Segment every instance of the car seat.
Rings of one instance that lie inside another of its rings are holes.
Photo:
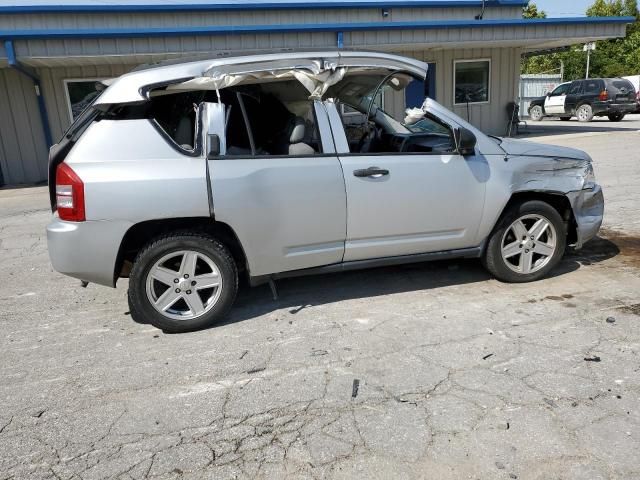
[[[177,144],[182,146],[182,148],[189,150],[193,149],[193,145],[194,141],[195,133],[194,125],[190,114],[182,117],[179,122],[176,128],[175,135],[175,140]]]
[[[304,143],[306,131],[306,127],[304,119],[300,117],[294,117],[290,122],[288,154],[297,156],[302,155],[312,155],[316,153],[312,147],[306,143]]]

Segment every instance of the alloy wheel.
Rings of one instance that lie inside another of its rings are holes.
[[[588,106],[583,106],[579,108],[577,115],[579,120],[582,121],[587,121],[589,118],[589,113]]]
[[[531,214],[520,217],[514,221],[504,234],[501,245],[501,254],[504,262],[508,268],[517,273],[524,274],[533,274],[544,268],[552,259],[557,249],[557,234],[554,226],[549,220],[541,215]]]
[[[543,113],[541,108],[537,106],[532,108],[530,113],[532,120],[537,121],[541,120],[543,116]]]
[[[187,320],[199,317],[211,310],[220,298],[223,286],[222,277],[219,269],[214,261],[203,253],[191,250],[182,250],[167,254],[154,263],[147,275],[146,282],[146,291],[148,300],[157,311],[166,317],[178,320]]]

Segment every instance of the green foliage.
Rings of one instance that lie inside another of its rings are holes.
[[[626,38],[598,42],[596,51],[592,52],[590,77],[613,77],[640,74],[640,16],[638,10],[637,0],[595,0],[591,7],[586,12],[588,16],[635,16],[637,21],[628,27]],[[582,44],[571,47],[568,51],[531,57],[523,60],[522,73],[552,73],[559,72],[561,63],[564,62],[564,80],[572,80],[584,78],[586,71],[586,53],[582,51]],[[539,12],[535,4],[529,4],[523,14],[526,18],[543,18],[540,14],[546,16],[545,12]],[[525,16],[534,11],[539,16]]]
[[[523,8],[523,18],[529,19],[540,18],[546,18],[548,14],[542,10],[538,10],[537,6],[534,2],[530,2],[528,5]]]
[[[595,0],[594,4],[587,9],[586,15],[592,17],[621,16],[638,16],[638,8],[636,0]]]

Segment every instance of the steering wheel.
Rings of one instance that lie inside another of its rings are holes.
[[[357,149],[358,153],[367,153],[369,152],[374,141],[380,141],[382,136],[381,130],[372,121],[359,141]],[[364,150],[365,145],[369,145],[365,152]]]

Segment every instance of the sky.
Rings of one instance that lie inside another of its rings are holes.
[[[536,4],[536,5],[547,13],[548,17],[563,17],[583,16],[589,6],[593,4],[594,0],[533,0]]]
[[[540,9],[546,11],[548,17],[559,17],[566,16],[564,17],[583,16],[587,9],[593,2],[593,0],[533,0]]]

